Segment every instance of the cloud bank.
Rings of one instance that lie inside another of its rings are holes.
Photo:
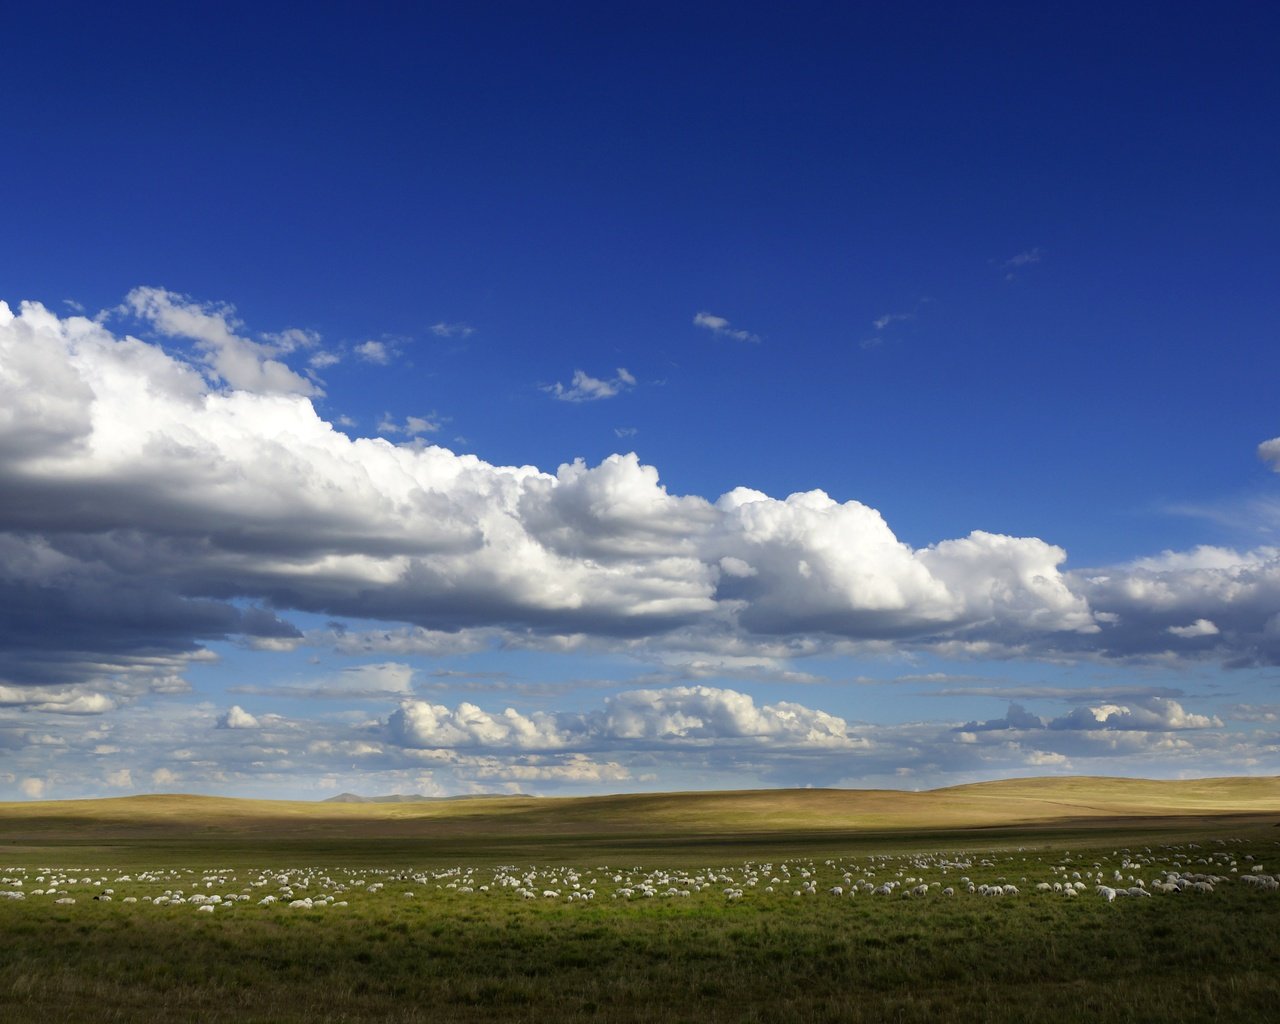
[[[636,645],[745,656],[782,647],[792,653],[889,645],[956,656],[1216,660],[1228,664],[1280,664],[1280,550],[1202,548],[1093,571],[1064,571],[1066,551],[1044,540],[979,531],[916,549],[899,540],[876,509],[815,490],[778,498],[741,486],[717,498],[671,494],[634,454],[615,454],[594,467],[575,461],[551,471],[498,465],[423,443],[348,437],[319,416],[311,400],[318,386],[283,362],[315,341],[298,330],[254,342],[243,334],[229,307],[209,307],[159,289],[138,288],[123,308],[160,335],[193,343],[175,352],[81,316],[60,317],[35,303],[0,309],[0,599],[10,611],[0,622],[0,683],[11,706],[62,707],[69,713],[108,709],[144,692],[181,690],[184,669],[212,642],[231,638],[282,650],[302,640],[291,611],[398,624],[404,641],[484,630],[496,637],[630,649]],[[431,721],[461,733],[481,727],[455,712]],[[620,369],[616,382],[574,382],[585,394],[632,382]],[[433,728],[424,712],[403,734]],[[525,723],[497,724],[518,738]]]

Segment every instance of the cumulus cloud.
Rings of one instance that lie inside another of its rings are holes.
[[[1185,552],[1171,552],[1098,571],[1082,571],[1069,575],[1068,582],[1087,599],[1102,627],[1094,647],[1107,656],[1148,658],[1213,657],[1233,666],[1280,664],[1280,548],[1264,547],[1246,551],[1204,545]]]
[[[1063,716],[1048,720],[1032,714],[1016,702],[1011,702],[1005,717],[982,722],[971,722],[959,727],[960,731],[971,733],[1013,730],[1073,730],[1090,731],[1113,730],[1160,732],[1194,729],[1222,728],[1224,723],[1220,718],[1187,712],[1179,702],[1170,698],[1150,697],[1124,704],[1106,703],[1076,707]]]
[[[961,732],[973,733],[997,730],[1032,729],[1041,729],[1046,727],[1046,720],[1029,712],[1021,705],[1015,702],[1010,702],[1005,717],[981,722],[970,722],[959,728]]]
[[[766,740],[780,746],[811,747],[844,747],[860,745],[850,737],[847,721],[842,718],[791,701],[759,706],[749,694],[705,686],[624,692],[607,700],[603,712],[587,717],[588,730],[615,740],[639,741],[686,742],[744,740]]]
[[[0,599],[0,685],[23,690],[15,706],[86,713],[124,706],[141,693],[180,691],[184,669],[217,641],[234,639],[272,650],[315,641],[367,652],[469,650],[491,642],[570,649],[588,644],[631,650],[639,643],[717,655],[797,657],[846,644],[889,644],[963,656],[1217,658],[1232,664],[1280,663],[1280,551],[1203,548],[1098,570],[1065,571],[1066,551],[1043,540],[980,531],[917,549],[899,540],[877,510],[815,490],[778,498],[741,486],[718,498],[672,494],[634,453],[563,464],[553,474],[530,466],[499,466],[434,445],[350,437],[320,417],[303,387],[268,387],[270,353],[310,343],[300,334],[249,343],[227,307],[209,307],[158,289],[139,289],[128,300],[160,333],[194,339],[194,353],[171,352],[80,316],[58,317],[40,305],[0,306]],[[306,640],[288,618],[293,611],[385,623],[384,629]],[[387,423],[398,431],[421,435],[438,421],[426,416]],[[251,355],[257,369],[240,377],[229,354]],[[635,381],[621,370],[611,387]]]
[[[624,368],[619,367],[614,378],[602,379],[592,377],[580,369],[575,371],[571,383],[567,385],[558,382],[541,388],[558,400],[577,403],[611,398],[637,383],[636,378]]]
[[[1273,470],[1280,472],[1280,437],[1262,442],[1258,447],[1258,457],[1269,464]]]
[[[391,715],[388,724],[392,740],[405,746],[431,748],[462,748],[471,747],[548,750],[565,746],[568,738],[558,728],[553,717],[544,713],[525,716],[509,707],[499,714],[491,714],[468,702],[461,703],[454,710],[426,702],[416,701],[406,703]]]
[[[365,361],[379,365],[389,365],[391,358],[391,353],[387,345],[383,342],[375,340],[369,340],[355,346],[354,350],[359,358]]]
[[[104,775],[104,780],[109,787],[114,788],[123,789],[132,788],[134,784],[133,782],[131,770],[127,768],[109,770]]]
[[[1221,728],[1224,722],[1216,716],[1207,716],[1187,712],[1178,701],[1166,698],[1151,698],[1142,702],[1133,702],[1127,705],[1107,704],[1075,709],[1067,715],[1049,722],[1048,728],[1054,729],[1167,731],[1216,727]]]
[[[1219,728],[1196,708],[1162,709],[1157,716],[1168,728],[1145,728],[1106,708],[1081,728],[1034,728],[1029,720],[1007,715],[1027,728],[957,731],[957,723],[937,720],[873,724],[853,721],[809,701],[765,700],[725,687],[692,685],[638,688],[600,700],[586,710],[538,710],[403,697],[379,716],[341,711],[297,719],[258,713],[256,729],[216,729],[226,711],[207,704],[175,701],[123,706],[108,719],[79,716],[58,721],[56,738],[34,729],[5,737],[5,713],[0,710],[0,746],[5,750],[0,792],[20,796],[19,779],[37,778],[60,796],[103,795],[106,771],[119,771],[126,750],[132,785],[144,778],[156,789],[269,796],[326,796],[339,789],[368,793],[419,792],[441,795],[499,791],[590,791],[614,783],[667,789],[772,785],[934,785],[1021,772],[1034,765],[1104,774],[1240,774],[1280,757],[1280,741],[1265,720],[1248,735]]]
[[[902,778],[988,777],[1031,768],[1161,774],[1180,764],[1203,772],[1209,765],[1240,768],[1280,750],[1274,735],[1264,741],[1232,735],[1217,717],[1190,711],[1174,700],[1154,699],[1077,707],[1056,719],[1043,718],[1014,703],[1001,719],[962,725],[934,722],[869,725],[795,702],[762,703],[745,693],[713,686],[675,686],[627,691],[605,699],[599,707],[589,711],[524,713],[510,707],[499,713],[466,702],[453,709],[420,701],[404,702],[383,728],[394,749],[425,764],[447,765],[474,778],[492,770],[491,777],[536,779],[537,773],[521,773],[517,765],[564,764],[574,755],[621,767],[635,778],[659,764],[666,779],[691,771],[701,785],[746,785],[748,780],[864,786],[877,779],[900,786]]]
[[[171,770],[167,768],[161,767],[151,771],[151,778],[152,784],[158,787],[169,786],[178,781],[177,775]]]
[[[699,311],[693,318],[693,324],[711,331],[715,334],[745,342],[757,342],[761,340],[759,336],[743,329],[735,329],[726,318],[703,311]]]
[[[259,727],[260,723],[256,717],[250,714],[238,705],[233,705],[228,711],[218,718],[217,728],[224,729],[255,729]]]
[[[739,742],[768,745],[775,748],[846,749],[865,745],[865,741],[851,735],[845,719],[792,702],[758,706],[750,695],[731,690],[705,686],[626,691],[606,699],[602,708],[586,713],[534,713],[527,717],[511,707],[496,715],[465,701],[455,709],[420,701],[405,702],[388,720],[388,732],[395,743],[420,748],[478,748],[527,750],[598,749],[624,745],[630,747],[698,746]]]

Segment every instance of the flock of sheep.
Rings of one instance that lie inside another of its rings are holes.
[[[206,915],[247,904],[305,910],[342,909],[355,901],[414,900],[428,897],[589,902],[604,898],[620,901],[702,898],[733,902],[747,899],[889,897],[908,899],[982,897],[1093,897],[1108,901],[1189,893],[1206,894],[1225,884],[1240,884],[1260,893],[1280,892],[1280,875],[1267,873],[1263,863],[1231,841],[1217,840],[1207,848],[1196,844],[1114,851],[1110,856],[1065,852],[1055,859],[1034,851],[863,856],[821,860],[750,861],[734,867],[689,870],[598,867],[587,871],[565,866],[456,867],[426,870],[289,868],[254,871],[171,869],[127,873],[79,868],[0,868],[0,902],[42,900],[54,905],[112,901],[156,907],[185,907]]]

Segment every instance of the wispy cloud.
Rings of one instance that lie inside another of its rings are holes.
[[[876,330],[883,330],[891,324],[895,322],[915,320],[916,312],[907,312],[905,313],[887,313],[880,316],[873,320],[872,323]]]
[[[443,338],[467,338],[477,330],[471,325],[464,322],[445,322],[441,321],[432,325],[430,329],[435,336]]]
[[[758,343],[761,339],[758,335],[742,329],[735,329],[726,318],[704,311],[700,311],[693,317],[693,324],[709,330],[718,335],[731,338],[738,341]]]
[[[619,367],[614,378],[606,379],[595,378],[581,370],[576,370],[569,386],[559,382],[540,388],[558,400],[570,402],[584,402],[612,398],[628,388],[636,385],[637,379],[625,368]]]
[[[1086,687],[1072,687],[1040,685],[1021,685],[1017,686],[983,686],[951,687],[921,694],[925,696],[948,697],[990,697],[1008,700],[1045,700],[1070,702],[1091,701],[1102,701],[1113,702],[1127,700],[1157,698],[1177,698],[1185,695],[1181,689],[1167,687],[1122,685]]]
[[[999,264],[1001,269],[1005,270],[1005,281],[1014,281],[1018,271],[1041,262],[1045,254],[1044,250],[1039,245],[1020,252]]]
[[[377,429],[381,434],[395,434],[413,437],[437,433],[449,419],[433,412],[425,416],[407,416],[403,423],[397,423],[389,413],[385,413],[379,422]]]
[[[1044,253],[1041,247],[1037,246],[1019,253],[1004,262],[1003,266],[1006,268],[1013,268],[1025,266],[1041,262]]]
[[[407,664],[391,662],[376,664],[368,664],[350,667],[335,675],[299,684],[267,685],[241,685],[228,688],[228,692],[240,695],[279,697],[306,700],[338,700],[357,701],[407,697],[412,695],[414,670]],[[228,715],[241,710],[234,706]]]
[[[156,287],[137,287],[129,293],[119,310],[146,322],[161,336],[187,339],[194,342],[209,370],[232,388],[248,392],[296,394],[311,396],[322,393],[315,383],[297,374],[277,357],[319,342],[316,334],[299,329],[287,329],[279,334],[263,336],[263,341],[254,341],[237,333],[242,326],[235,316],[235,307],[229,304],[201,304],[184,295]]]

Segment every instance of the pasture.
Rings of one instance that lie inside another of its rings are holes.
[[[813,791],[395,804],[288,804],[181,797],[0,805],[0,1003],[5,1021],[962,1021],[1273,1020],[1280,1003],[1280,796],[1273,778],[1166,783],[1067,779],[1012,781],[919,794]]]

